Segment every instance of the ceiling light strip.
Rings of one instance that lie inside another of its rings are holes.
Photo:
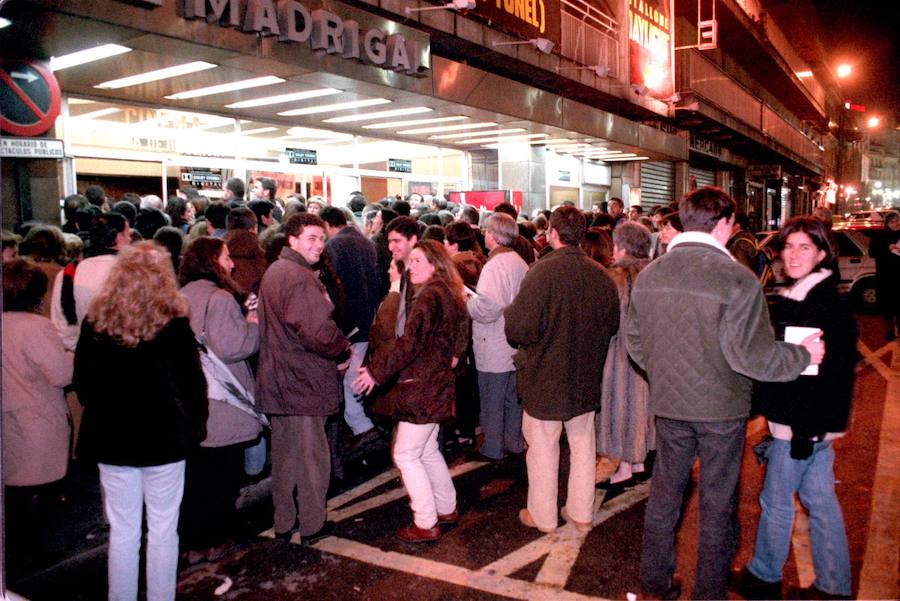
[[[308,107],[279,112],[278,115],[283,116],[296,116],[340,111],[391,103],[392,101],[382,98],[353,101]]]
[[[459,141],[455,143],[457,144],[463,145],[476,144],[495,143],[520,142],[540,137],[547,137],[549,134],[529,134],[524,135],[501,137],[489,137]]]
[[[402,121],[394,121],[382,123],[369,124],[362,126],[365,129],[385,129],[401,127],[405,127],[435,123],[439,123],[457,121],[469,119],[467,116],[448,116],[444,117],[438,117],[426,119],[417,119]]]
[[[243,131],[241,131],[241,135],[252,135],[256,134],[267,133],[275,131],[279,131],[277,127],[262,127]]]
[[[201,61],[196,61],[189,63],[143,73],[104,82],[93,87],[105,89],[118,89],[166,79],[172,78],[210,69],[217,67],[217,65]]]
[[[51,71],[57,71],[129,52],[133,49],[127,47],[115,44],[105,44],[75,52],[58,57],[51,57],[49,66]]]
[[[505,129],[502,129],[490,131],[480,131],[432,136],[429,137],[430,140],[443,140],[467,138],[493,136],[505,134],[522,132],[527,131],[523,128],[509,128]]]
[[[331,88],[321,88],[312,90],[262,97],[233,103],[225,105],[225,108],[250,108],[278,104],[315,98],[342,93],[342,90]]]
[[[492,122],[479,122],[475,123],[465,124],[450,126],[446,126],[426,128],[420,128],[409,130],[398,131],[397,133],[407,135],[411,135],[435,133],[453,131],[459,131],[471,129],[480,129],[498,126],[498,123]]]
[[[176,93],[171,95],[165,96],[166,99],[181,100],[207,96],[251,88],[267,86],[285,82],[286,81],[278,76],[266,76],[201,88]]]
[[[411,107],[407,108],[396,109],[371,113],[367,113],[331,118],[322,121],[325,123],[346,123],[374,119],[392,117],[413,114],[418,114],[433,111],[428,107]]]
[[[100,109],[86,113],[72,116],[71,119],[95,119],[117,113],[121,111],[121,108],[110,107],[108,108]]]

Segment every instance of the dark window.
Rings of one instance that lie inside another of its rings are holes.
[[[855,257],[862,256],[862,252],[855,242],[851,240],[844,234],[840,232],[835,232],[835,237],[839,250],[839,255],[842,257]]]

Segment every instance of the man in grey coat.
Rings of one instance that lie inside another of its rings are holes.
[[[681,584],[675,574],[674,538],[684,493],[695,457],[700,459],[700,516],[697,565],[691,599],[727,599],[727,577],[737,544],[737,486],[751,392],[751,379],[766,381],[793,381],[810,362],[819,364],[825,352],[817,334],[809,337],[799,346],[775,340],[761,286],[753,273],[735,261],[724,247],[733,229],[735,202],[719,188],[707,187],[694,191],[679,202],[679,215],[685,231],[671,240],[666,253],[642,271],[635,282],[626,326],[626,343],[631,358],[648,373],[651,410],[656,419],[657,454],[645,518],[640,570],[641,585],[647,596],[678,599]]]
[[[578,245],[586,231],[585,216],[575,207],[562,206],[551,215],[548,239],[553,251],[534,264],[526,276],[514,301],[504,312],[506,336],[510,344],[519,347],[514,359],[519,391],[523,400],[523,433],[528,445],[526,460],[529,484],[526,508],[518,515],[523,524],[549,533],[558,525],[557,502],[560,435],[565,427],[570,450],[570,465],[567,501],[561,513],[564,519],[575,523],[579,531],[586,532],[592,528],[596,461],[594,420],[596,411],[600,408],[602,370],[611,338],[619,327],[619,302],[615,285],[599,264],[586,256]]]
[[[484,437],[479,453],[492,460],[502,459],[507,452],[517,454],[523,451],[522,424],[522,410],[516,390],[516,374],[513,359],[514,350],[509,345],[505,337],[503,310],[515,299],[529,266],[511,247],[519,233],[515,220],[507,214],[495,213],[486,222],[485,241],[489,254],[478,281],[475,295],[469,297],[467,307],[472,323],[473,346],[478,374],[478,385],[481,404],[480,421]]]

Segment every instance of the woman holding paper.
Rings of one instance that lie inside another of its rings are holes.
[[[761,514],[752,561],[745,567],[738,589],[747,598],[780,598],[783,567],[789,553],[794,513],[794,492],[798,492],[801,501],[808,511],[813,560],[816,576],[812,591],[794,591],[787,598],[832,598],[852,595],[851,576],[846,535],[839,503],[835,493],[833,440],[843,436],[848,425],[855,372],[857,330],[854,318],[825,267],[837,253],[832,236],[821,222],[811,217],[796,217],[786,223],[779,236],[784,270],[789,283],[771,307],[772,320],[779,334],[791,339],[794,328],[819,328],[825,343],[825,356],[815,375],[802,375],[790,383],[761,383],[758,397],[760,410],[767,419],[774,439],[766,451],[767,469],[764,487],[760,496]],[[810,593],[818,597],[797,597]]]

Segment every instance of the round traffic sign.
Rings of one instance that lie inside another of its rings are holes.
[[[60,112],[61,100],[61,92],[57,80],[47,68],[34,61],[4,61],[0,70],[0,129],[18,136],[36,136],[44,133],[52,126]]]

